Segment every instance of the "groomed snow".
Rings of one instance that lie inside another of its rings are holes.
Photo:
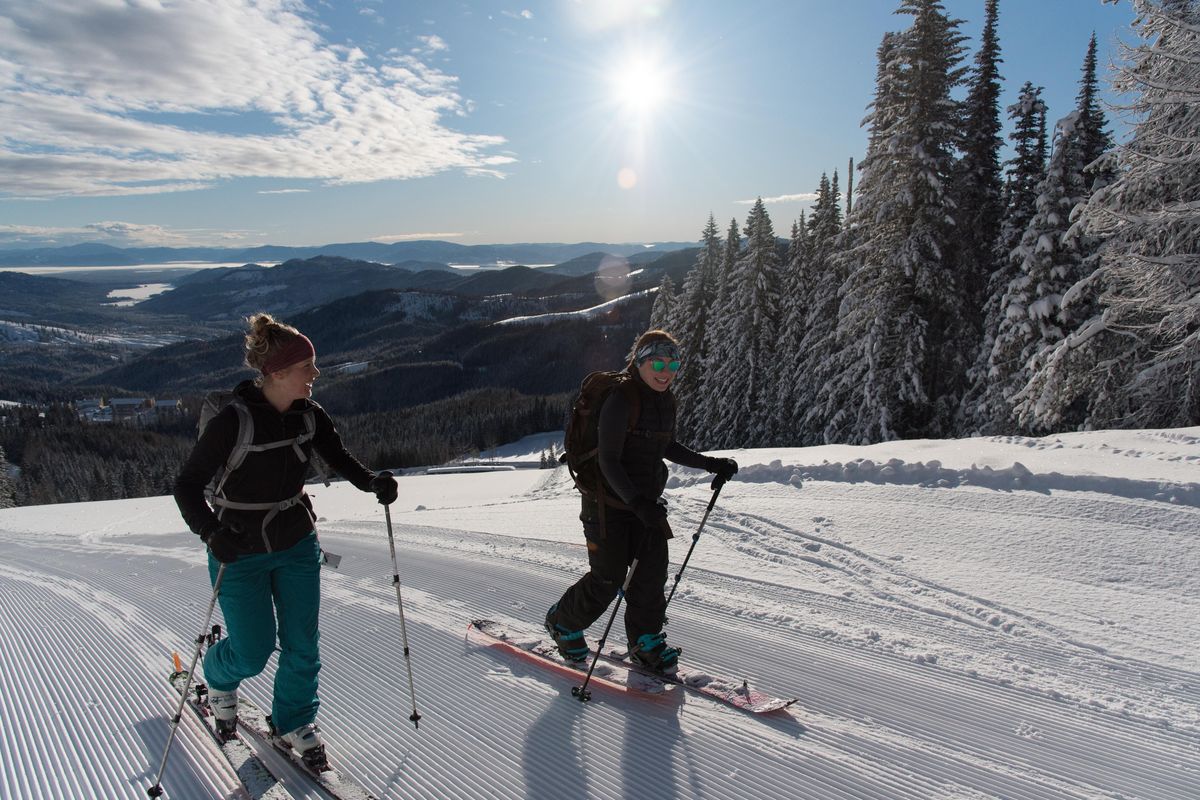
[[[403,477],[393,515],[421,726],[413,727],[383,515],[372,499],[346,484],[313,488],[323,545],[344,557],[339,571],[324,574],[321,723],[334,758],[382,798],[666,797],[671,798],[1197,798],[1200,788],[1200,429],[1077,433],[1042,439],[1003,438],[733,452],[743,469],[722,493],[671,605],[668,632],[689,663],[711,672],[747,678],[760,690],[801,700],[787,712],[757,718],[677,690],[657,699],[597,689],[586,707],[571,697],[573,681],[465,640],[467,620],[482,615],[535,630],[546,608],[585,568],[576,494],[561,469]],[[165,678],[172,649],[188,657],[210,595],[202,550],[166,497],[0,510],[0,798],[142,798],[155,776],[175,702]],[[196,723],[186,717],[163,783],[170,799],[237,797],[237,780]],[[685,555],[710,493],[706,476],[676,467],[667,490],[674,528],[672,576]],[[297,799],[322,797],[294,773],[284,784]],[[244,690],[268,703],[272,667]]]

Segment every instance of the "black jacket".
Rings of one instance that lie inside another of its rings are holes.
[[[242,465],[227,477],[222,494],[230,501],[254,503],[284,501],[302,492],[314,449],[329,467],[365,492],[375,474],[366,468],[346,450],[330,417],[319,404],[307,399],[296,400],[286,412],[279,413],[251,381],[244,381],[234,390],[250,410],[254,423],[254,444],[261,444],[293,438],[305,431],[304,413],[311,409],[315,419],[315,437],[301,446],[310,462],[301,462],[291,447],[248,453]],[[226,510],[220,521],[205,499],[205,489],[235,447],[239,430],[237,410],[228,406],[209,422],[175,481],[174,497],[188,527],[202,538],[222,523],[241,531],[239,552],[248,554],[288,549],[314,530],[311,500],[304,494],[301,503],[279,513],[261,530],[266,511]]]
[[[705,457],[675,440],[676,409],[674,396],[670,389],[660,392],[646,385],[635,369],[630,369],[633,385],[638,394],[640,408],[637,420],[632,430],[627,429],[632,408],[623,391],[611,391],[602,404],[598,420],[598,461],[608,490],[627,505],[640,496],[654,501],[661,496],[667,480],[668,471],[663,458],[687,467],[705,468]],[[596,519],[596,504],[585,498],[581,517],[586,520]]]

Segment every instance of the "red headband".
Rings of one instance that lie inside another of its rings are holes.
[[[293,365],[315,357],[315,349],[310,340],[302,334],[298,334],[297,336],[278,348],[276,352],[270,356],[262,366],[261,371],[265,375],[285,369]]]

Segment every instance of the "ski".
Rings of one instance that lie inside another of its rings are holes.
[[[563,658],[554,643],[539,636],[515,632],[503,624],[492,620],[479,619],[469,622],[467,634],[469,638],[513,653],[526,660],[568,676],[581,680],[586,673],[590,662],[572,663]],[[631,665],[608,661],[598,663],[590,682],[618,692],[636,692],[646,694],[662,694],[670,690],[670,686],[658,677],[631,669]]]
[[[243,729],[289,758],[293,764],[311,778],[326,792],[337,800],[379,800],[376,796],[352,778],[340,771],[332,761],[328,761],[328,769],[318,770],[308,765],[296,751],[276,734],[266,714],[252,701],[239,695],[238,718],[239,729]]]
[[[202,682],[192,681],[190,691],[186,688],[189,684],[187,671],[182,669],[176,655],[175,670],[169,676],[169,681],[178,692],[189,691],[185,704],[199,718],[217,746],[233,768],[248,795],[255,800],[291,800],[291,794],[287,792],[276,777],[247,742],[239,737],[225,738],[217,732],[215,719],[207,702],[207,687]]]
[[[665,675],[654,672],[629,660],[625,650],[611,649],[601,654],[601,661],[613,664],[618,664],[632,671],[657,678],[665,683],[679,685],[739,709],[756,714],[763,714],[785,709],[798,702],[798,698],[787,699],[773,696],[751,688],[748,681],[713,675],[708,672],[680,665],[674,675]]]
[[[676,685],[750,713],[763,714],[782,710],[796,703],[798,699],[778,698],[751,688],[747,681],[718,676],[682,665],[674,675],[662,675],[629,661],[622,650],[610,649],[601,655],[590,681],[621,691],[633,690],[643,693],[662,694]],[[537,635],[514,632],[501,623],[489,620],[473,620],[468,627],[468,636],[474,633],[490,644],[501,646],[538,663],[549,666],[562,673],[574,675],[585,674],[590,660],[577,665],[569,663],[562,658],[552,641]]]

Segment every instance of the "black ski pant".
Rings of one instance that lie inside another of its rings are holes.
[[[587,543],[590,571],[564,593],[559,601],[554,622],[569,630],[583,630],[600,618],[617,595],[625,580],[629,565],[637,557],[638,563],[625,596],[625,626],[628,639],[632,644],[640,635],[662,631],[666,604],[664,594],[668,565],[667,530],[648,530],[632,513],[606,508],[605,526],[602,531],[599,521],[585,521],[583,527]]]

